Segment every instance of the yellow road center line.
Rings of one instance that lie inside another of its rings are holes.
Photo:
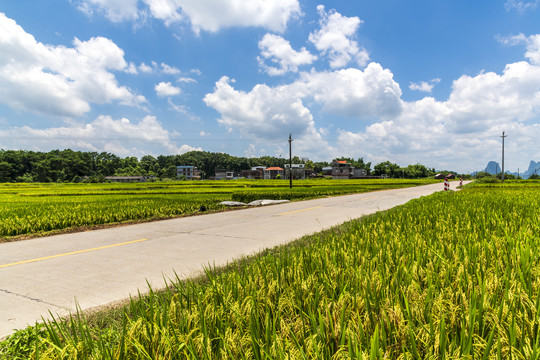
[[[322,208],[322,206],[317,206],[319,207],[315,207],[309,208],[293,211],[278,214],[279,216],[286,215],[294,213],[296,213],[311,210]]]
[[[366,200],[376,198],[380,196],[376,195],[374,196],[367,197],[360,199],[362,200]]]
[[[109,248],[126,245],[144,241],[149,239],[140,239],[126,242],[99,247],[88,249],[71,252],[44,257],[27,260],[6,264],[0,265],[0,268],[8,267],[22,264],[40,261],[50,259],[66,256],[89,252]]]

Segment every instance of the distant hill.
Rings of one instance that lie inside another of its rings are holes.
[[[493,175],[500,173],[501,167],[498,162],[494,161],[489,161],[485,169],[471,173],[471,175],[475,175],[479,172],[486,172]],[[523,179],[527,179],[530,175],[534,174],[536,169],[538,174],[540,174],[540,162],[530,161],[529,168],[525,171],[519,173],[519,174]],[[517,172],[513,172],[505,171],[505,173],[514,175],[518,176]]]
[[[540,161],[538,162],[532,161],[531,159],[529,166],[529,168],[523,174],[523,178],[527,178],[531,175],[535,174],[535,170],[539,168],[540,168]],[[540,170],[536,172],[540,174]]]
[[[494,175],[500,172],[501,170],[501,168],[498,162],[492,161],[490,161],[487,165],[485,169],[481,171],[487,172],[493,175]]]

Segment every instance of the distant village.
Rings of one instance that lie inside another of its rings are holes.
[[[386,175],[374,176],[369,176],[366,169],[356,168],[346,161],[342,160],[334,160],[328,167],[324,167],[321,173],[317,173],[312,169],[305,168],[305,164],[285,164],[284,168],[274,166],[274,167],[255,166],[248,170],[244,170],[237,172],[226,169],[220,169],[215,171],[215,175],[208,178],[208,180],[260,179],[266,180],[287,179],[300,180],[312,178],[328,177],[334,179],[356,179],[379,178],[386,178]],[[176,166],[176,175],[178,179],[193,180],[202,180],[202,172],[195,166],[186,165]],[[104,179],[113,182],[143,182],[152,179],[147,176],[109,176]]]
[[[308,159],[295,156],[289,159],[268,156],[254,157],[238,157],[222,153],[213,153],[202,151],[194,151],[175,155],[143,156],[139,158],[132,156],[122,158],[110,153],[84,152],[67,149],[63,150],[52,150],[46,153],[24,150],[0,150],[0,183],[11,182],[88,182],[92,183],[109,182],[141,182],[167,180],[218,180],[249,179],[272,180],[276,179],[293,180],[320,178],[343,179],[394,178],[405,178],[409,179],[430,177],[438,175],[434,168],[428,168],[421,164],[411,164],[403,167],[389,161],[385,161],[372,166],[371,162],[364,162],[363,158],[354,159],[345,157],[337,158],[330,162],[322,161],[314,162]],[[443,171],[442,177],[450,172]]]

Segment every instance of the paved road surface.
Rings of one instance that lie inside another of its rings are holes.
[[[79,233],[61,235],[9,243],[0,244],[0,339],[21,328],[40,320],[42,316],[47,317],[49,309],[53,314],[64,315],[74,311],[77,302],[82,309],[87,309],[127,298],[131,294],[136,295],[139,288],[144,293],[148,288],[147,281],[155,288],[163,287],[165,278],[174,278],[174,270],[181,278],[198,274],[204,266],[209,264],[222,265],[235,258],[255,253],[263,249],[286,243],[298,238],[380,210],[385,210],[415,198],[443,190],[443,183],[424,186],[320,199],[168,220]],[[452,182],[452,188],[456,187],[459,182]]]

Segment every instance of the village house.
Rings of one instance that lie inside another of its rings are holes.
[[[292,169],[290,169],[290,164],[285,164],[285,177],[286,179],[290,179],[290,175],[292,172],[292,179],[294,180],[305,179],[306,177],[306,172],[305,165],[303,164],[292,164]]]
[[[331,174],[333,179],[345,179],[362,178],[367,176],[367,171],[364,169],[356,168],[346,161],[338,160],[334,160],[331,165]]]
[[[223,170],[216,170],[214,179],[217,180],[231,180],[237,177],[239,177],[239,174],[237,174],[233,171],[225,170],[221,169]]]
[[[246,178],[247,179],[264,179],[264,169],[266,169],[262,166],[256,166],[251,168],[251,170],[243,170],[242,173],[242,177]]]
[[[330,166],[326,166],[328,167],[323,167],[322,170],[322,175],[326,177],[328,177],[332,175],[332,167]]]
[[[359,168],[354,168],[353,173],[353,178],[360,178],[367,177],[367,170]]]
[[[351,164],[346,161],[338,160],[334,160],[331,165],[332,169],[331,174],[333,179],[350,179],[354,174],[354,168]]]
[[[282,179],[284,178],[284,169],[280,167],[269,167],[265,169],[264,170],[264,179],[267,180],[273,179],[277,179],[278,177]]]
[[[200,180],[201,178],[201,172],[194,166],[177,166],[177,178],[179,178],[183,176],[188,180]]]

